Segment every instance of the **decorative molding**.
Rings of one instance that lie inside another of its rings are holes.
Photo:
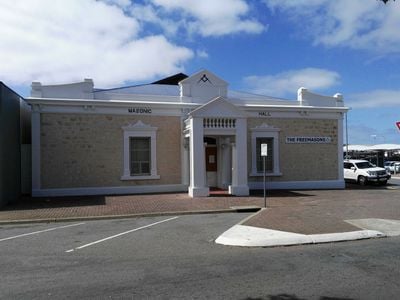
[[[44,106],[40,103],[38,104],[33,104],[32,107],[32,112],[38,112],[42,111],[43,107]]]
[[[269,174],[277,174],[274,176],[281,176],[279,160],[280,153],[279,150],[279,135],[280,129],[269,125],[263,122],[262,124],[251,129],[251,160],[252,164],[250,176],[258,176],[255,174],[259,174],[257,170],[256,144],[257,138],[273,138],[273,170]]]
[[[120,180],[132,180],[155,179],[159,179],[160,177],[157,173],[156,137],[157,127],[153,127],[144,123],[140,119],[136,123],[127,125],[122,127],[123,131],[124,138],[123,143],[123,173]],[[150,175],[144,175],[132,176],[130,168],[130,137],[150,137],[150,155],[151,159],[150,164]]]
[[[280,129],[271,125],[268,125],[268,124],[264,122],[260,125],[250,129],[252,131],[262,131],[275,132],[279,132],[280,130]]]
[[[146,175],[140,176],[142,175],[136,176],[128,176],[122,175],[120,179],[124,181],[133,180],[149,180],[160,179],[160,175]]]
[[[258,110],[256,111],[253,109],[248,109],[242,106],[238,107],[242,109],[247,112],[248,118],[267,119],[273,118],[280,119],[288,119],[286,118],[295,119],[302,119],[306,118],[309,119],[338,119],[342,118],[342,114],[347,111],[342,109],[341,110],[331,109],[319,109],[321,108],[307,110],[303,110],[300,112],[297,107],[293,107],[289,108],[285,106],[276,107],[272,108],[268,107],[271,116],[260,116]],[[259,109],[263,109],[261,106]]]
[[[224,97],[219,96],[193,110],[189,114],[189,116],[194,117],[208,118],[212,117],[221,118],[229,118],[234,119],[243,118],[247,118],[247,115],[245,111],[234,104],[230,102]]]
[[[156,127],[152,127],[151,125],[143,123],[140,119],[136,123],[132,123],[121,127],[124,131],[153,131],[159,129]]]

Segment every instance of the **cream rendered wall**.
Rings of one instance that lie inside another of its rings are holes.
[[[252,118],[248,120],[248,164],[251,169],[251,157],[252,153],[251,144],[251,129],[264,123],[280,129],[279,136],[279,148],[280,170],[283,176],[270,177],[268,181],[307,181],[334,180],[338,180],[338,143],[338,120],[302,119],[272,119]],[[332,142],[328,144],[286,144],[286,136],[323,136],[332,138]],[[254,177],[250,176],[248,181],[262,181],[264,177]]]
[[[139,185],[181,184],[181,147],[180,143],[181,131],[180,117],[154,116],[129,116],[86,114],[58,114],[42,113],[41,118],[41,189],[54,188],[99,187],[134,186]],[[120,179],[123,173],[123,131],[121,127],[135,123],[139,120],[146,124],[157,127],[157,169],[161,179],[151,180],[134,180],[124,181]]]

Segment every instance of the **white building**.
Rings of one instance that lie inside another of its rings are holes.
[[[342,151],[343,139],[343,117],[347,110],[339,93],[331,97],[314,94],[303,88],[298,89],[298,101],[292,101],[228,90],[228,83],[205,69],[188,77],[179,74],[151,84],[112,89],[95,89],[92,80],[86,78],[83,82],[61,85],[43,85],[34,81],[29,102],[32,106],[32,149],[33,169],[32,192],[34,196],[144,193],[186,191],[193,197],[208,196],[211,188],[226,189],[231,195],[248,195],[250,189],[260,189],[263,185],[263,159],[260,155],[261,144],[267,144],[266,172],[268,179],[268,189],[344,188]]]

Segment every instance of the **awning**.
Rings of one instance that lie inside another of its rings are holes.
[[[361,152],[366,151],[376,151],[380,150],[383,151],[387,151],[400,150],[400,144],[378,144],[376,145],[348,145],[348,147],[344,146],[343,149],[343,151],[347,151],[347,147],[348,149],[348,151],[357,151]]]

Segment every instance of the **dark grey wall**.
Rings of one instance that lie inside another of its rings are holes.
[[[21,97],[1,82],[0,83],[0,207],[10,202],[17,201],[21,195],[21,144],[22,140],[21,136],[24,131],[24,140],[30,140],[26,136],[26,128],[22,132],[21,122],[21,103],[20,105]]]

